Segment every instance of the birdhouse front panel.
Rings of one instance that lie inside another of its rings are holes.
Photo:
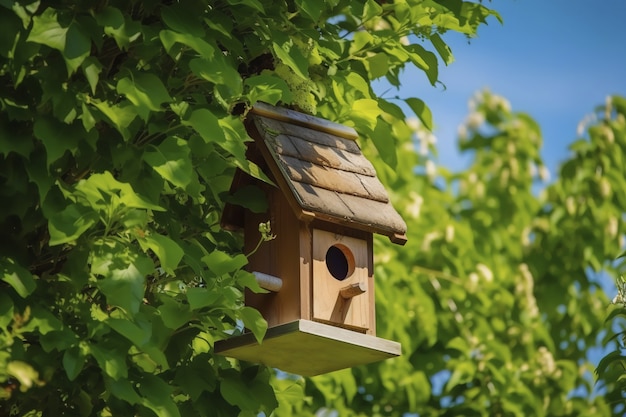
[[[368,269],[368,248],[367,241],[328,231],[315,229],[313,233],[313,281],[312,286],[313,294],[313,319],[329,323],[365,333],[373,329],[370,311],[374,308],[370,305],[369,294],[374,288]]]

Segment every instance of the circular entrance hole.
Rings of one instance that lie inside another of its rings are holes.
[[[326,265],[329,271],[334,278],[340,281],[344,280],[353,274],[355,266],[354,256],[348,247],[340,244],[335,244],[328,249],[326,253]]]

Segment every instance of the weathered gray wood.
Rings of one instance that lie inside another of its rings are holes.
[[[263,131],[276,135],[281,133],[286,135],[295,136],[311,142],[326,146],[337,148],[341,150],[358,154],[361,152],[355,141],[346,139],[321,131],[284,122],[264,117],[256,116],[257,123],[257,127],[260,126]]]
[[[302,207],[313,212],[324,214],[342,224],[356,224],[358,228],[366,230],[374,230],[389,236],[396,234],[402,235],[406,229],[404,221],[389,203],[384,203],[330,191],[313,185],[292,181],[292,185],[300,200]]]
[[[276,135],[270,134],[264,135],[265,140],[277,154],[289,156],[320,165],[351,172],[353,172],[363,175],[375,177],[376,173],[371,163],[361,154],[357,154],[343,151],[339,149],[312,143],[298,137],[286,135],[281,133]]]
[[[284,169],[292,180],[314,185],[329,190],[386,203],[388,199],[386,191],[380,182],[374,177],[367,177],[354,173],[330,168],[304,161],[288,156],[279,156],[279,162],[283,165]]]
[[[312,376],[347,368],[366,364],[401,355],[401,345],[396,342],[308,320],[300,320],[277,326],[269,329],[262,344],[258,344],[251,333],[215,343],[215,350],[218,354],[251,362],[260,363],[302,376]]]
[[[298,154],[296,155],[285,153],[290,156],[296,156],[303,160],[309,161],[317,164],[369,176],[376,176],[376,172],[370,162],[361,154],[357,154],[350,152],[344,152],[336,148],[319,145],[294,136],[290,138],[292,143],[297,150]]]
[[[311,118],[305,114],[306,124],[290,110],[286,113],[279,109],[273,112],[265,104],[260,112],[252,112],[252,120],[259,134],[254,136],[259,144],[273,174],[282,191],[289,194],[289,201],[298,218],[302,219],[304,213],[333,223],[346,225],[370,232],[379,233],[389,236],[394,243],[404,244],[406,240],[406,224],[390,203],[387,192],[377,177],[373,166],[363,155],[355,142],[339,136],[330,129],[324,129],[323,119]],[[319,126],[314,123],[320,122]]]
[[[358,134],[353,128],[320,118],[292,110],[284,108],[272,106],[262,102],[257,102],[251,110],[252,113],[278,120],[284,121],[288,123],[311,128],[347,139],[352,140],[358,139]]]

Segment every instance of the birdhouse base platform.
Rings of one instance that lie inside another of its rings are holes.
[[[218,341],[215,345],[215,352],[221,355],[251,362],[261,363],[287,372],[304,376],[313,376],[355,366],[362,365],[401,355],[401,345],[396,342],[309,320],[298,320],[269,328],[262,343],[258,344],[253,335],[249,333],[226,340]]]

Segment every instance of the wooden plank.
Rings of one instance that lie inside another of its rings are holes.
[[[261,238],[257,228],[260,222],[271,221],[272,233],[276,235],[275,239],[261,244],[257,250],[249,258],[248,270],[280,277],[283,285],[279,292],[264,294],[255,294],[250,291],[246,292],[246,304],[259,310],[270,326],[274,326],[299,319],[301,312],[301,281],[299,277],[300,269],[299,222],[281,191],[275,188],[268,188],[269,212],[259,214],[247,212],[246,218],[245,241],[245,254],[253,251]]]
[[[397,234],[401,235],[406,233],[406,223],[389,203],[383,203],[345,194],[341,194],[308,184],[296,182],[292,182],[293,188],[300,198],[302,207],[315,213],[328,215],[327,221],[348,225],[352,223],[356,227],[390,236]]]
[[[337,148],[325,146],[307,141],[297,137],[292,137],[285,135],[279,135],[276,139],[282,141],[283,137],[290,139],[290,143],[297,150],[297,154],[282,152],[284,154],[317,164],[369,176],[376,176],[376,172],[370,161],[366,159],[363,155],[350,152],[345,152]],[[287,150],[285,145],[285,151]]]
[[[278,120],[309,128],[339,136],[346,139],[355,140],[358,138],[358,134],[353,128],[324,119],[309,115],[289,109],[270,105],[262,102],[257,102],[251,110],[251,113]]]
[[[275,136],[279,134],[284,134],[300,138],[304,140],[322,145],[336,148],[357,154],[361,153],[360,149],[355,141],[346,139],[341,137],[324,132],[264,117],[255,116],[254,119],[260,132],[264,132]]]
[[[308,320],[299,320],[294,322],[275,327],[269,329],[262,344],[258,344],[251,333],[246,334],[215,343],[215,352],[222,355],[277,368],[287,372],[304,376],[312,376],[401,356],[401,345],[396,342]]]
[[[271,147],[274,152],[278,154],[287,155],[295,157],[302,159],[299,152],[297,148],[292,141],[290,136],[282,134],[275,135],[277,136],[269,135],[265,135],[265,140]]]
[[[323,213],[328,214],[336,218],[342,218],[351,221],[353,214],[346,204],[339,198],[337,193],[309,184],[292,181],[291,183],[301,205],[305,210],[309,210],[315,213]]]
[[[312,231],[310,222],[301,222],[299,226],[299,248],[300,252],[299,263],[300,293],[300,318],[308,320],[312,318],[312,306],[311,308],[313,294],[312,287],[313,268],[312,267]]]
[[[386,234],[404,234],[406,231],[406,224],[401,217],[389,203],[383,203],[371,200],[364,199],[346,194],[339,194],[338,196],[350,209],[353,213],[353,220],[368,224],[382,231],[392,232]]]
[[[374,200],[386,203],[388,199],[387,193],[380,181],[373,177],[367,177],[351,172],[344,171],[322,166],[288,156],[278,155],[278,159],[291,180],[314,185],[328,190]]]

